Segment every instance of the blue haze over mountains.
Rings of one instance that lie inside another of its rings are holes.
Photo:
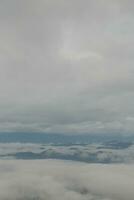
[[[74,144],[86,144],[99,142],[103,142],[111,140],[124,141],[130,141],[134,140],[134,136],[132,135],[113,134],[84,134],[70,135],[58,134],[54,134],[30,133],[26,133],[20,132],[22,133],[15,132],[13,133],[0,133],[0,143],[10,143],[14,142],[31,143],[46,143],[61,144],[65,145]]]
[[[133,136],[125,136],[118,134],[102,134],[76,135],[51,134],[33,133],[19,133],[0,133],[0,159],[38,160],[43,159],[49,159],[68,160],[84,162],[91,163],[103,163],[107,164],[116,163],[134,163],[134,154],[133,156],[134,148],[134,140]]]

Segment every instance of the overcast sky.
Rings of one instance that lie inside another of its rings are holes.
[[[0,132],[5,131],[20,131],[75,134],[84,133],[125,133],[129,134],[134,132],[134,35],[134,4],[133,0],[0,0]]]

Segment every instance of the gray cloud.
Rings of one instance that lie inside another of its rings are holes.
[[[132,121],[127,119],[134,119],[133,99],[134,97],[133,88],[134,83],[133,78],[134,69],[133,66],[134,61],[133,56],[133,39],[134,27],[133,29],[134,16],[133,12],[134,4],[131,0],[126,1],[114,0],[93,1],[85,0],[62,1],[44,0],[35,1],[25,0],[21,2],[16,0],[8,1],[0,1],[0,2],[0,69],[0,131],[30,131],[70,133],[89,133],[114,132],[133,133],[134,127]]]

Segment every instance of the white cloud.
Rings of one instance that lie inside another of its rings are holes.
[[[8,199],[12,200],[19,199],[27,199],[54,200],[52,199],[59,200],[63,199],[66,200],[95,200],[133,200],[134,190],[133,192],[134,176],[134,165],[92,165],[69,162],[54,161],[50,160],[49,161],[0,161],[0,188],[1,186],[0,195],[0,200],[8,200]]]

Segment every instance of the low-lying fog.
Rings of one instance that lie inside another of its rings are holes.
[[[133,200],[134,196],[134,165],[112,165],[92,164],[88,164],[76,162],[52,160],[29,161],[7,160],[0,160],[0,200]]]

